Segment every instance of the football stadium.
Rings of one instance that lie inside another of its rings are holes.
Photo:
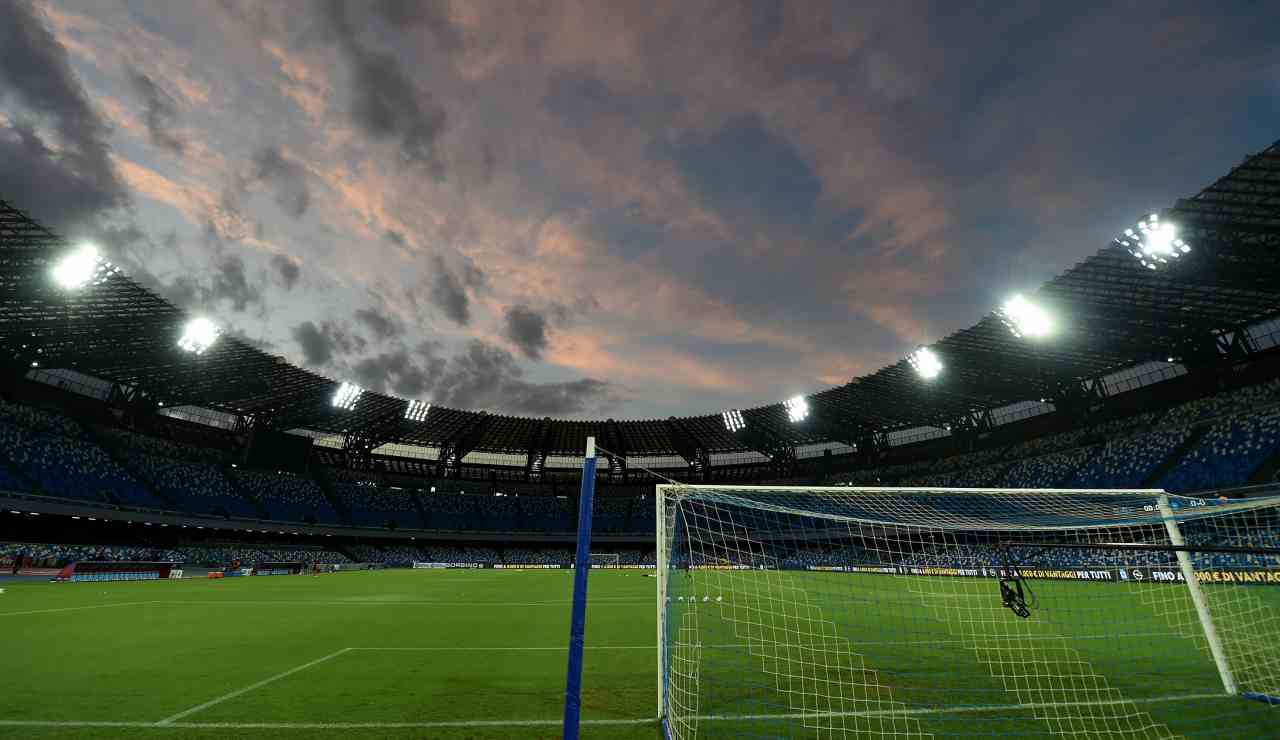
[[[132,258],[118,229],[87,236],[64,219],[53,174],[18,173],[47,190],[0,196],[0,738],[989,738],[1280,738],[1280,141],[1159,207],[1139,206],[1125,226],[1046,282],[1010,292],[976,321],[846,380],[788,398],[649,419],[517,413],[378,386],[301,363],[243,329],[243,314],[198,309],[233,301],[185,301]],[[53,32],[0,33],[0,84],[12,49],[58,48],[42,90],[55,96],[67,55],[87,54],[95,25],[52,8],[40,12]],[[340,2],[327,38],[352,66],[393,81],[403,72],[370,44]],[[312,172],[276,152],[215,209]],[[150,137],[179,110],[137,66],[128,68],[150,104]],[[406,5],[386,18],[433,30],[442,47],[476,45],[474,28],[454,39]],[[286,49],[263,42],[303,94],[322,85]],[[0,142],[47,135],[0,110]],[[171,155],[207,156],[192,139],[160,139]],[[284,189],[273,202],[302,215],[310,194]],[[180,197],[153,175],[130,181],[153,197]],[[44,154],[83,169],[89,155],[45,147]],[[380,109],[391,132],[398,115],[424,115],[419,107]],[[479,306],[489,288],[478,278],[461,291]],[[268,230],[240,235],[244,244],[268,244]],[[306,324],[339,343],[330,324]],[[222,256],[227,237],[207,241]]]
[[[1161,213],[1147,215],[1087,260],[972,326],[849,384],[765,406],[654,421],[568,421],[511,417],[391,397],[305,371],[220,332],[214,319],[188,316],[82,245],[70,244],[25,212],[0,203],[5,353],[1,535],[5,578],[1,731],[28,737],[91,736],[557,736],[568,689],[590,737],[983,736],[1274,737],[1280,693],[1280,286],[1280,146],[1272,146]],[[1057,317],[1073,317],[1071,331],[1053,331]]]

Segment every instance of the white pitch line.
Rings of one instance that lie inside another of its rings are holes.
[[[178,720],[239,696],[329,660],[349,651],[351,648],[343,648],[327,655],[270,677],[246,687],[226,694],[199,705],[188,709],[159,721],[158,725],[170,725]]]
[[[141,601],[137,602],[119,602],[115,603],[70,607],[42,609],[8,612],[0,612],[0,617],[53,613],[95,609],[128,606],[151,604],[159,603],[154,601]]]
[[[361,647],[347,648],[352,651],[387,652],[503,652],[510,651],[563,652],[568,651],[568,647],[507,646],[487,647],[461,646],[452,647],[441,646],[435,647]],[[585,645],[584,650],[643,650],[652,651],[656,649],[656,645],[642,646],[597,646]]]
[[[394,652],[466,652],[470,651],[481,652],[524,651],[555,651],[564,652],[569,650],[567,646],[486,646],[482,647],[468,646],[384,647],[350,647],[349,651]],[[658,649],[656,645],[584,645],[584,650],[639,650],[652,651]],[[718,644],[716,645],[701,645],[701,649],[724,648],[744,648],[750,646],[746,644]]]
[[[563,719],[497,719],[493,720],[445,720],[414,722],[206,722],[181,722],[166,720],[154,722],[0,720],[0,727],[109,727],[189,729],[413,729],[559,726]],[[914,715],[1023,711],[1042,708],[1103,706],[1127,703],[1141,704],[1233,698],[1219,694],[1191,694],[1091,702],[1056,702],[866,711],[727,715],[697,715],[691,719],[718,722],[847,717],[887,717]],[[582,725],[641,725],[657,722],[653,717],[611,719],[582,719]]]
[[[150,602],[137,602],[172,605],[226,606],[243,605],[264,605],[309,607],[322,606],[347,606],[352,607],[385,606],[463,607],[487,606],[500,607],[543,606],[572,606],[572,601],[501,602],[493,601],[413,601],[409,600],[395,601],[311,601],[229,600],[212,599],[208,600],[162,600]],[[651,599],[630,601],[613,601],[595,604],[596,607],[651,605],[655,602]]]

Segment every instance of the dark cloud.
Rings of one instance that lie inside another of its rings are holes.
[[[319,367],[328,364],[338,356],[352,355],[361,352],[367,345],[366,340],[327,320],[318,326],[312,321],[306,321],[294,328],[291,333],[294,339],[302,349],[306,364],[313,367]]]
[[[294,328],[292,334],[302,349],[306,364],[313,367],[323,366],[333,358],[334,348],[332,339],[311,321],[306,321]]]
[[[537,383],[526,381],[521,368],[512,353],[480,340],[471,340],[461,352],[447,357],[438,343],[424,343],[412,350],[402,347],[361,359],[350,366],[351,378],[364,388],[405,398],[420,399],[455,408],[500,410],[504,412],[537,416],[559,416],[608,413],[622,403],[616,388],[606,381],[589,378],[563,382]],[[294,335],[303,348],[308,364],[319,366],[334,360],[340,352],[333,325],[319,326],[307,321],[295,329]]]
[[[150,77],[132,65],[128,65],[126,71],[127,75],[137,94],[142,98],[145,108],[145,119],[149,135],[153,144],[170,150],[179,155],[185,153],[186,141],[174,131],[178,124],[178,113],[175,100]]]
[[[505,316],[505,334],[520,350],[529,359],[540,359],[547,345],[547,320],[543,315],[524,305],[516,305],[507,309]]]
[[[276,271],[285,290],[291,290],[299,279],[301,270],[299,262],[293,258],[285,255],[275,255],[271,261],[272,266]]]
[[[542,416],[559,416],[586,413],[602,413],[619,403],[615,390],[608,382],[589,378],[566,382],[544,383],[531,383],[523,379],[523,371],[509,352],[479,340],[471,340],[464,351],[454,356],[432,390],[432,397],[436,402],[458,408],[500,409],[506,412]]]
[[[404,333],[405,329],[403,325],[397,318],[382,313],[372,308],[358,309],[354,315],[356,320],[368,328],[375,338],[382,339],[391,339]]]
[[[69,233],[96,221],[106,211],[129,203],[129,192],[112,167],[106,142],[107,128],[92,107],[69,64],[67,52],[26,3],[13,0],[0,0],[0,90],[0,100],[11,122],[0,126],[0,193],[18,207],[43,209],[37,215],[47,224]],[[42,133],[47,126],[54,136]]]
[[[429,93],[419,88],[407,74],[394,55],[367,46],[361,38],[361,30],[348,12],[355,6],[341,0],[332,0],[324,5],[323,15],[348,63],[353,97],[352,118],[364,132],[375,139],[397,141],[403,161],[424,166],[437,178],[444,177],[444,165],[437,152],[437,141],[445,130],[447,117],[444,107]],[[393,28],[398,19],[416,22],[435,22],[436,10],[409,8],[400,3],[379,3],[380,11]]]
[[[407,398],[421,398],[437,383],[444,371],[447,361],[428,350],[420,351],[413,356],[404,348],[360,360],[353,368],[353,376],[362,387]]]
[[[385,21],[388,26],[398,29],[422,27],[428,29],[437,45],[445,51],[454,52],[462,48],[463,40],[458,30],[449,19],[447,3],[433,0],[376,0],[372,5],[373,11]]]
[[[307,212],[310,202],[310,194],[309,177],[303,165],[288,157],[277,147],[264,147],[254,155],[250,179],[262,182],[272,189],[275,202],[289,215],[298,219]]]
[[[435,268],[431,278],[428,293],[429,302],[444,313],[446,317],[460,326],[468,325],[470,321],[470,298],[463,280],[448,267],[443,258],[437,255],[433,262]]]
[[[238,312],[244,312],[250,304],[260,304],[262,300],[261,288],[248,281],[243,259],[236,255],[224,255],[214,265],[211,284],[206,297],[213,301],[229,301],[233,309]]]
[[[189,310],[196,308],[200,305],[204,291],[200,285],[193,277],[186,275],[181,275],[167,283],[159,280],[152,281],[160,294],[168,301],[181,308]]]

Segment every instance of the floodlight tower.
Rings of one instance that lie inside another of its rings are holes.
[[[921,378],[927,381],[936,378],[941,372],[943,368],[942,362],[934,352],[926,347],[920,347],[908,357],[908,362]]]
[[[362,395],[365,389],[348,382],[342,382],[332,398],[332,405],[336,408],[344,410],[350,410],[354,408]]]
[[[1156,270],[1167,266],[1191,251],[1191,246],[1178,237],[1178,228],[1176,224],[1165,221],[1161,221],[1158,214],[1152,213],[1138,221],[1134,228],[1128,229],[1114,240],[1115,244],[1131,254],[1147,269]]]
[[[203,317],[196,317],[187,322],[182,335],[178,342],[178,346],[183,350],[197,356],[204,354],[217,340],[221,333],[219,327],[212,321]]]
[[[730,409],[722,412],[722,420],[727,431],[731,433],[738,432],[746,428],[746,422],[740,410]]]
[[[785,401],[784,405],[790,422],[797,423],[804,421],[809,416],[809,404],[803,395],[798,395]]]
[[[996,312],[1002,323],[1018,338],[1039,339],[1050,336],[1055,330],[1055,323],[1047,311],[1037,304],[1030,301],[1020,294],[1015,294]]]
[[[89,243],[84,243],[58,261],[53,268],[51,275],[54,282],[59,288],[68,291],[75,291],[91,285],[100,285],[120,270],[103,257],[97,247]]]

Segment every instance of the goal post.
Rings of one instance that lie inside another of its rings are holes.
[[[999,489],[699,486],[659,485],[656,498],[657,560],[658,715],[666,737],[813,736],[821,737],[1064,736],[1173,737],[1183,733],[1245,737],[1280,721],[1280,497],[1233,500],[1178,496],[1157,490]]]
[[[621,557],[619,553],[603,553],[591,552],[588,557],[588,563],[591,568],[616,568],[620,567]]]

